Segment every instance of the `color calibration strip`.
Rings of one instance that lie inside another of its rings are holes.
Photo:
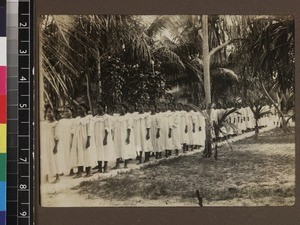
[[[7,67],[7,51],[6,28],[6,2],[1,0],[0,3],[0,225],[6,224],[6,120],[6,89]]]
[[[33,202],[32,193],[33,181],[32,177],[33,171],[33,140],[32,136],[33,130],[33,120],[31,107],[33,99],[32,94],[33,80],[31,77],[33,76],[32,57],[31,51],[32,47],[32,21],[31,17],[32,3],[30,0],[7,0],[7,38],[8,58],[7,62],[8,68],[8,84],[7,88],[8,96],[8,114],[7,137],[8,166],[7,167],[8,178],[7,193],[7,224],[22,225],[26,225],[33,224],[33,219],[32,215],[33,211],[32,202]]]
[[[7,224],[17,224],[18,196],[18,134],[18,74],[18,0],[7,0],[7,54],[8,56],[7,63],[7,121],[8,121],[7,126],[7,175]]]

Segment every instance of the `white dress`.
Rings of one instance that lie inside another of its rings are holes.
[[[142,138],[141,140],[142,134],[141,135],[142,126],[141,120],[143,119],[143,115],[145,114],[134,113],[132,114],[133,124],[133,130],[134,144],[136,152],[139,153],[141,150],[142,152]]]
[[[151,123],[150,114],[148,113],[144,113],[140,122],[141,122],[141,132],[140,130],[142,145],[142,151],[145,152],[149,152],[154,149],[151,148],[151,133],[149,133],[150,137],[148,140],[146,139],[147,129],[150,129],[151,127]]]
[[[53,151],[55,144],[54,140],[55,128],[57,124],[57,121],[53,122],[52,122],[45,121],[41,122],[41,129],[40,136],[41,134],[40,149],[40,155],[41,175],[44,176],[48,175],[51,176],[55,176],[57,173],[55,156],[53,153]]]
[[[160,135],[158,139],[157,137],[157,152],[161,152],[166,149],[165,144],[166,132],[165,129],[165,123],[166,121],[164,117],[164,113],[162,112],[160,112],[155,115],[157,124],[157,129],[161,130],[160,131],[159,133]]]
[[[187,144],[190,145],[194,145],[194,138],[193,125],[195,121],[194,115],[193,111],[189,111],[191,112],[188,112],[188,140]],[[196,130],[196,127],[195,128]]]
[[[238,120],[238,125],[239,133],[242,133],[243,130],[245,130],[245,126],[243,125],[245,125],[243,119],[244,115],[243,108],[239,108],[241,109],[238,109],[238,115],[237,113],[238,118],[237,116]]]
[[[181,116],[180,112],[176,111],[174,112],[170,112],[169,121],[170,119],[169,123],[171,124],[172,132],[172,148],[175,149],[181,149],[180,131],[180,126]]]
[[[96,165],[95,164],[95,152],[90,148],[87,149],[86,146],[91,116],[89,115],[85,117],[78,117],[74,119],[74,122],[72,130],[73,138],[72,142],[71,155],[71,164],[72,168],[83,166],[87,167]]]
[[[112,136],[113,126],[113,117],[107,114],[104,115],[105,123],[104,121],[104,126],[108,133],[107,139],[107,143],[108,144],[104,145],[104,160],[107,161],[115,161],[116,159],[115,153],[113,140]]]
[[[193,134],[193,144],[196,145],[200,145],[200,133],[199,129],[200,123],[198,115],[198,112],[196,111],[192,111],[193,117],[192,115],[193,121],[193,122],[195,125],[195,132]]]
[[[199,125],[201,128],[200,134],[199,145],[204,146],[205,146],[206,134],[206,126],[205,117],[199,113]]]
[[[158,126],[159,130],[160,128],[159,148],[160,151],[167,150],[171,150],[173,149],[172,144],[172,138],[169,138],[169,128],[172,128],[172,125],[169,120],[170,112],[171,111],[166,111],[168,112],[163,112],[159,113]]]
[[[150,132],[151,146],[153,152],[159,152],[158,149],[158,140],[156,136],[157,132],[157,128],[158,124],[157,119],[158,114],[151,114],[149,118],[150,118],[151,124]]]
[[[188,127],[188,115],[186,111],[180,111],[180,115],[181,115],[180,119],[180,123],[179,127],[180,131],[179,134],[180,132],[180,141],[183,145],[184,144],[188,143],[188,131],[186,134],[185,130],[187,125]]]
[[[133,127],[133,123],[132,116],[128,114],[121,116],[116,116],[114,122],[115,137],[114,137],[115,157],[124,159],[124,160],[136,157],[136,152],[134,146],[133,139],[133,135],[132,131]],[[126,143],[127,136],[127,132],[128,128],[131,131],[129,140],[129,144]]]
[[[55,139],[58,140],[57,149],[58,153],[57,154],[61,160],[59,164],[60,164],[58,169],[60,173],[66,172],[70,171],[71,167],[71,158],[70,153],[71,155],[72,137],[72,129],[74,121],[75,120],[71,118],[69,119],[62,118],[64,119],[59,120],[55,130]]]
[[[89,135],[91,135],[91,148],[95,150],[97,157],[97,161],[115,161],[116,157],[115,156],[114,147],[112,137],[112,125],[111,116],[110,116],[106,114],[102,116],[95,116],[95,117],[91,119],[91,124],[90,128]],[[104,145],[103,142],[105,136],[105,132],[106,130],[108,134],[107,137],[107,143],[108,144]]]

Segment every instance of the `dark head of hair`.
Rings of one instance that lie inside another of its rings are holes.
[[[68,110],[73,114],[74,114],[74,108],[70,106],[66,106],[65,109]]]
[[[175,103],[171,102],[167,105],[170,106],[171,106],[175,107]]]
[[[85,103],[81,103],[81,105],[80,103],[78,108],[83,108],[85,111],[86,113],[88,110],[88,108],[86,104]]]

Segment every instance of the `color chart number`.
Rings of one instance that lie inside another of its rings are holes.
[[[26,108],[27,106],[27,104],[19,104],[19,107],[22,108]]]
[[[20,27],[27,27],[28,26],[27,22],[23,22],[25,23],[20,23]]]
[[[22,159],[24,158],[20,158],[20,161],[25,162],[27,162],[27,158]]]
[[[22,190],[23,190],[27,189],[27,185],[23,184],[22,184],[18,187]]]
[[[21,212],[20,211],[20,215],[24,217],[27,216],[27,212],[25,211]]]
[[[23,75],[20,79],[20,81],[27,81],[27,80]]]

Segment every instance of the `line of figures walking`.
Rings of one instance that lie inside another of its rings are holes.
[[[178,104],[166,104],[162,103],[157,106],[153,105],[139,105],[135,108],[131,105],[119,104],[113,112],[97,103],[97,115],[89,115],[85,104],[80,104],[77,108],[77,117],[73,119],[74,109],[66,106],[59,120],[57,116],[57,112],[48,106],[45,111],[45,121],[41,122],[40,131],[40,156],[41,182],[48,182],[57,183],[64,174],[68,174],[74,178],[89,177],[96,173],[108,172],[109,163],[115,162],[113,169],[118,169],[122,166],[126,169],[131,160],[138,159],[138,164],[147,163],[152,156],[157,159],[191,151],[205,145],[205,128],[206,122],[205,111],[201,112],[188,105]],[[230,126],[223,125],[220,134],[221,140],[255,129],[255,120],[253,114],[249,107],[239,109],[236,113],[230,114],[226,120]],[[259,120],[259,126],[279,126],[279,120],[275,114],[270,113]],[[226,109],[212,109],[211,116],[212,123],[216,123]],[[213,141],[217,141],[215,134],[212,128]]]

